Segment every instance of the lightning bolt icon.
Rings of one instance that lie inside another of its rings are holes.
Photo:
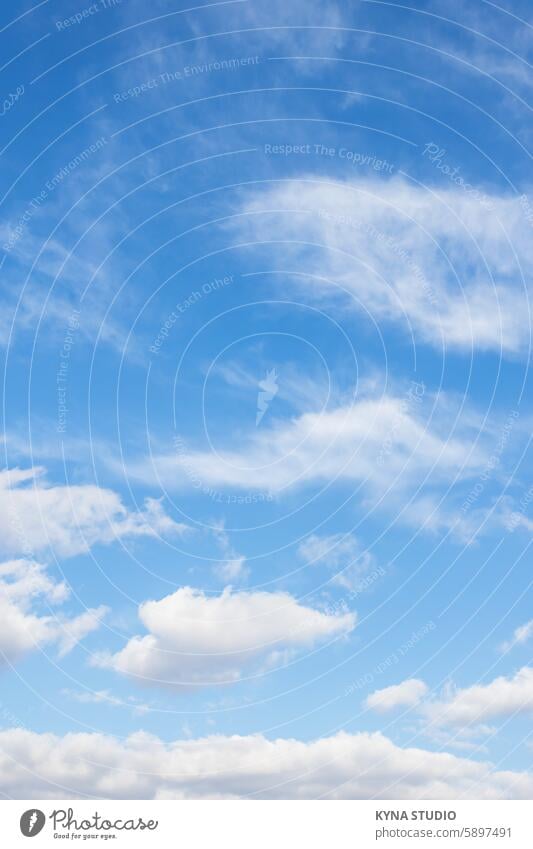
[[[28,828],[29,833],[31,833],[37,821],[37,814],[35,810],[31,815],[30,817],[29,824],[29,830]]]

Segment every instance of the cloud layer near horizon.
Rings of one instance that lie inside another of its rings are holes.
[[[203,799],[231,799],[247,797],[265,799],[372,799],[479,799],[532,798],[533,780],[527,773],[497,770],[490,763],[473,761],[445,753],[438,753],[416,748],[400,748],[380,733],[339,734],[310,742],[287,739],[268,740],[263,736],[214,735],[199,739],[167,743],[147,733],[138,732],[123,740],[100,734],[71,733],[62,737],[52,734],[40,734],[22,729],[0,731],[0,793],[9,798],[41,799],[54,798]]]

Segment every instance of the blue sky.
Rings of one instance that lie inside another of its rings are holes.
[[[335,2],[181,4],[127,0],[76,4],[47,0],[32,7],[19,3],[2,11],[1,319],[4,455],[1,474],[0,649],[3,683],[0,705],[0,791],[6,798],[118,797],[530,798],[533,694],[531,585],[530,304],[532,245],[530,26],[527,3]]]

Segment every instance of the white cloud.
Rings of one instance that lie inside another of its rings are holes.
[[[283,362],[283,371],[277,383],[276,400],[283,400],[291,409],[301,413],[313,410],[320,410],[334,393],[337,387],[331,385],[334,379],[334,375],[316,371],[312,373],[304,372],[289,362]],[[227,364],[222,364],[211,369],[211,374],[219,377],[228,386],[233,390],[233,394],[237,397],[241,395],[239,401],[252,399],[256,401],[259,381],[264,375],[236,361],[232,361]],[[257,409],[255,405],[250,404],[250,416],[255,416]]]
[[[433,724],[427,724],[423,719],[420,728],[421,733],[426,737],[430,739],[433,744],[443,748],[451,748],[464,751],[474,752],[478,755],[487,751],[487,747],[482,738],[493,737],[497,734],[497,728],[484,724],[470,726],[446,728],[440,727]]]
[[[33,332],[38,322],[46,324],[50,341],[55,339],[62,344],[67,328],[73,329],[71,324],[74,314],[78,317],[73,335],[77,344],[94,343],[96,338],[104,344],[108,344],[122,356],[139,354],[135,340],[128,340],[128,349],[124,349],[128,331],[118,323],[113,315],[107,314],[110,292],[114,283],[112,266],[109,261],[100,267],[95,281],[93,276],[100,264],[95,257],[104,257],[112,246],[112,232],[105,238],[102,226],[93,235],[93,240],[86,245],[86,253],[80,253],[80,245],[73,255],[60,240],[53,237],[40,237],[32,226],[9,252],[10,261],[29,274],[23,285],[16,271],[3,294],[2,309],[0,316],[0,346],[13,345],[21,333]],[[83,311],[79,313],[79,294],[76,287],[80,278],[92,282],[87,291]],[[84,230],[89,222],[78,210],[76,215],[68,219],[78,233]],[[8,226],[0,226],[0,243],[8,242],[14,231]],[[47,282],[59,279],[66,285],[48,290],[48,286],[43,287],[41,277]],[[60,194],[63,203],[68,203],[64,184]],[[47,201],[48,218],[53,219],[54,213]],[[78,193],[80,174],[79,170],[76,181]],[[95,172],[90,170],[95,180]]]
[[[3,598],[13,604],[29,604],[38,596],[44,597],[50,604],[56,604],[65,601],[69,594],[68,586],[63,582],[56,582],[45,572],[45,567],[41,564],[24,559],[18,559],[5,562],[0,564],[0,587]]]
[[[328,0],[316,0],[311,4],[299,0],[289,3],[278,0],[271,0],[268,5],[261,3],[242,3],[226,6],[219,10],[215,8],[211,12],[218,27],[246,29],[246,53],[258,53],[263,56],[266,48],[286,51],[288,55],[305,55],[332,56],[339,52],[346,39],[346,33],[341,29],[347,25],[347,8],[343,8],[342,13],[338,3]],[[212,18],[189,18],[189,24],[195,33],[205,35],[207,22],[213,27]],[[195,57],[201,51],[202,61],[215,58],[210,42],[196,46]],[[297,63],[298,69],[308,72],[316,71],[316,64],[302,60]],[[358,43],[361,50],[370,38],[359,33]]]
[[[513,677],[498,677],[488,684],[475,685],[467,688],[456,690],[449,688],[443,700],[429,703],[424,706],[425,715],[436,725],[462,725],[482,723],[492,718],[533,712],[533,667],[521,667]]]
[[[149,455],[127,460],[127,475],[132,479],[178,491],[191,489],[208,493],[225,489],[236,489],[247,493],[243,498],[272,501],[299,487],[329,487],[354,483],[365,508],[392,511],[400,522],[434,533],[449,530],[462,542],[471,542],[476,535],[506,521],[502,506],[495,506],[485,480],[502,478],[501,470],[494,466],[494,445],[500,437],[495,420],[488,422],[482,413],[463,403],[465,399],[448,392],[431,393],[421,384],[385,389],[374,381],[363,384],[350,404],[337,393],[329,409],[308,412],[288,419],[272,418],[268,425],[258,429],[251,427],[238,434],[238,442],[221,442],[216,451],[199,449],[180,435],[175,438],[175,451],[166,451],[162,442],[155,443]],[[353,584],[353,575],[345,575],[347,588]],[[521,426],[520,439],[525,441],[526,428]],[[486,521],[490,509],[492,526]]]
[[[320,535],[313,534],[304,539],[298,549],[298,556],[309,564],[316,564],[321,563],[334,570],[338,570],[332,580],[336,584],[352,590],[359,585],[362,576],[375,567],[375,559],[370,552],[364,550],[356,537],[352,534],[340,534]]]
[[[533,532],[533,521],[520,510],[512,510],[512,503],[511,499],[505,499],[502,504],[501,519],[502,522],[509,531],[513,531],[520,528],[526,531]]]
[[[489,719],[533,712],[533,667],[523,667],[510,677],[501,676],[486,684],[480,684],[460,689],[449,683],[444,689],[439,699],[424,699],[428,692],[427,684],[419,679],[409,679],[398,684],[371,693],[365,701],[366,707],[382,713],[402,706],[411,707],[418,706],[418,712],[423,719],[424,731],[434,738],[450,742],[451,736],[441,730],[449,727],[460,740],[494,733],[494,729],[486,724]]]
[[[218,544],[225,558],[219,562],[214,570],[217,575],[226,585],[245,579],[249,575],[249,570],[246,564],[246,558],[234,549],[225,528],[224,520],[214,524],[214,534]]]
[[[500,648],[502,652],[508,651],[517,645],[521,645],[527,642],[533,635],[533,619],[520,626],[514,630],[512,638],[508,641],[504,642]]]
[[[337,568],[359,557],[361,550],[360,544],[354,535],[341,533],[330,535],[320,535],[312,534],[303,540],[298,549],[298,555],[308,563],[322,563],[333,568]]]
[[[69,653],[85,636],[99,628],[101,620],[109,611],[108,607],[102,605],[97,608],[88,610],[73,619],[62,622],[58,636],[58,656],[62,657]]]
[[[246,566],[246,558],[241,555],[236,557],[226,560],[219,565],[216,570],[218,575],[225,584],[241,580],[248,574],[248,570]]]
[[[205,487],[232,487],[277,492],[311,482],[332,484],[335,480],[358,481],[382,497],[391,485],[398,487],[413,484],[417,487],[427,475],[432,483],[455,480],[481,470],[486,460],[485,436],[467,422],[463,425],[453,420],[445,409],[446,400],[443,392],[431,412],[432,423],[424,421],[422,409],[410,408],[404,397],[384,395],[378,399],[365,397],[323,412],[312,412],[250,432],[237,449],[221,448],[215,453],[186,447],[172,454],[153,455],[152,461],[163,484],[175,488],[199,481]],[[128,463],[128,475],[148,480],[154,471],[144,461]],[[479,437],[477,446],[472,443],[474,435]]]
[[[132,696],[127,699],[122,699],[112,694],[109,690],[87,691],[76,692],[67,689],[63,691],[65,695],[82,704],[103,704],[115,707],[125,708],[131,711],[135,714],[147,714],[152,708],[148,705]]]
[[[518,199],[499,195],[490,195],[491,211],[469,192],[451,182],[435,192],[400,178],[325,182],[306,176],[246,194],[238,224],[246,239],[267,243],[270,256],[275,249],[281,254],[284,268],[297,270],[299,274],[285,276],[284,285],[303,285],[320,297],[339,295],[345,304],[361,305],[379,320],[394,321],[404,325],[405,332],[439,348],[453,346],[468,350],[471,346],[516,354],[528,350],[531,320],[522,276],[533,260],[531,233]]]
[[[65,601],[70,593],[64,582],[56,582],[47,574],[43,565],[27,560],[15,560],[0,564],[0,663],[12,663],[31,650],[46,644],[56,644],[59,657],[66,655],[88,634],[98,628],[102,619],[109,610],[103,606],[87,610],[79,616],[72,618],[51,614],[51,607]],[[39,603],[47,610],[47,614],[37,612]]]
[[[241,676],[244,668],[257,660],[267,664],[281,651],[311,648],[316,642],[342,637],[355,628],[356,614],[329,615],[302,605],[288,593],[248,592],[233,593],[228,587],[220,596],[209,596],[196,589],[184,587],[158,601],[144,602],[139,609],[139,617],[149,633],[144,636],[133,636],[122,650],[113,655],[101,655],[92,662],[138,678],[142,683],[189,687],[236,682]]]
[[[167,743],[141,731],[123,740],[99,734],[70,733],[62,737],[19,729],[0,731],[0,793],[10,798],[27,799],[53,799],[89,796],[93,798],[164,799],[229,799],[250,796],[263,799],[315,799],[321,797],[336,799],[498,799],[503,798],[530,799],[533,794],[533,777],[527,772],[498,771],[489,763],[469,760],[446,753],[437,753],[416,748],[401,749],[381,734],[340,734],[309,742],[287,739],[269,740],[259,734],[251,736],[215,736]]]
[[[399,684],[378,690],[369,695],[365,701],[365,706],[380,713],[388,712],[400,707],[413,707],[419,704],[428,691],[427,685],[422,681],[418,679],[407,679]]]
[[[117,539],[134,536],[153,536],[170,533],[183,533],[187,526],[174,522],[165,512],[159,500],[151,498],[145,499],[144,510],[135,512],[129,511],[115,492],[95,485],[52,486],[38,478],[45,472],[41,467],[25,470],[13,469],[0,472],[0,549],[3,553],[32,555],[49,547],[59,556],[68,556],[87,551],[97,543],[111,543]]]

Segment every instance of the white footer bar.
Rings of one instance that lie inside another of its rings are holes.
[[[5,801],[0,803],[1,832],[0,845],[7,847],[27,846],[42,847],[69,845],[128,847],[184,847],[246,849],[342,849],[366,849],[370,846],[383,847],[471,847],[503,847],[511,849],[533,849],[533,803],[526,801],[289,801],[46,801]]]

